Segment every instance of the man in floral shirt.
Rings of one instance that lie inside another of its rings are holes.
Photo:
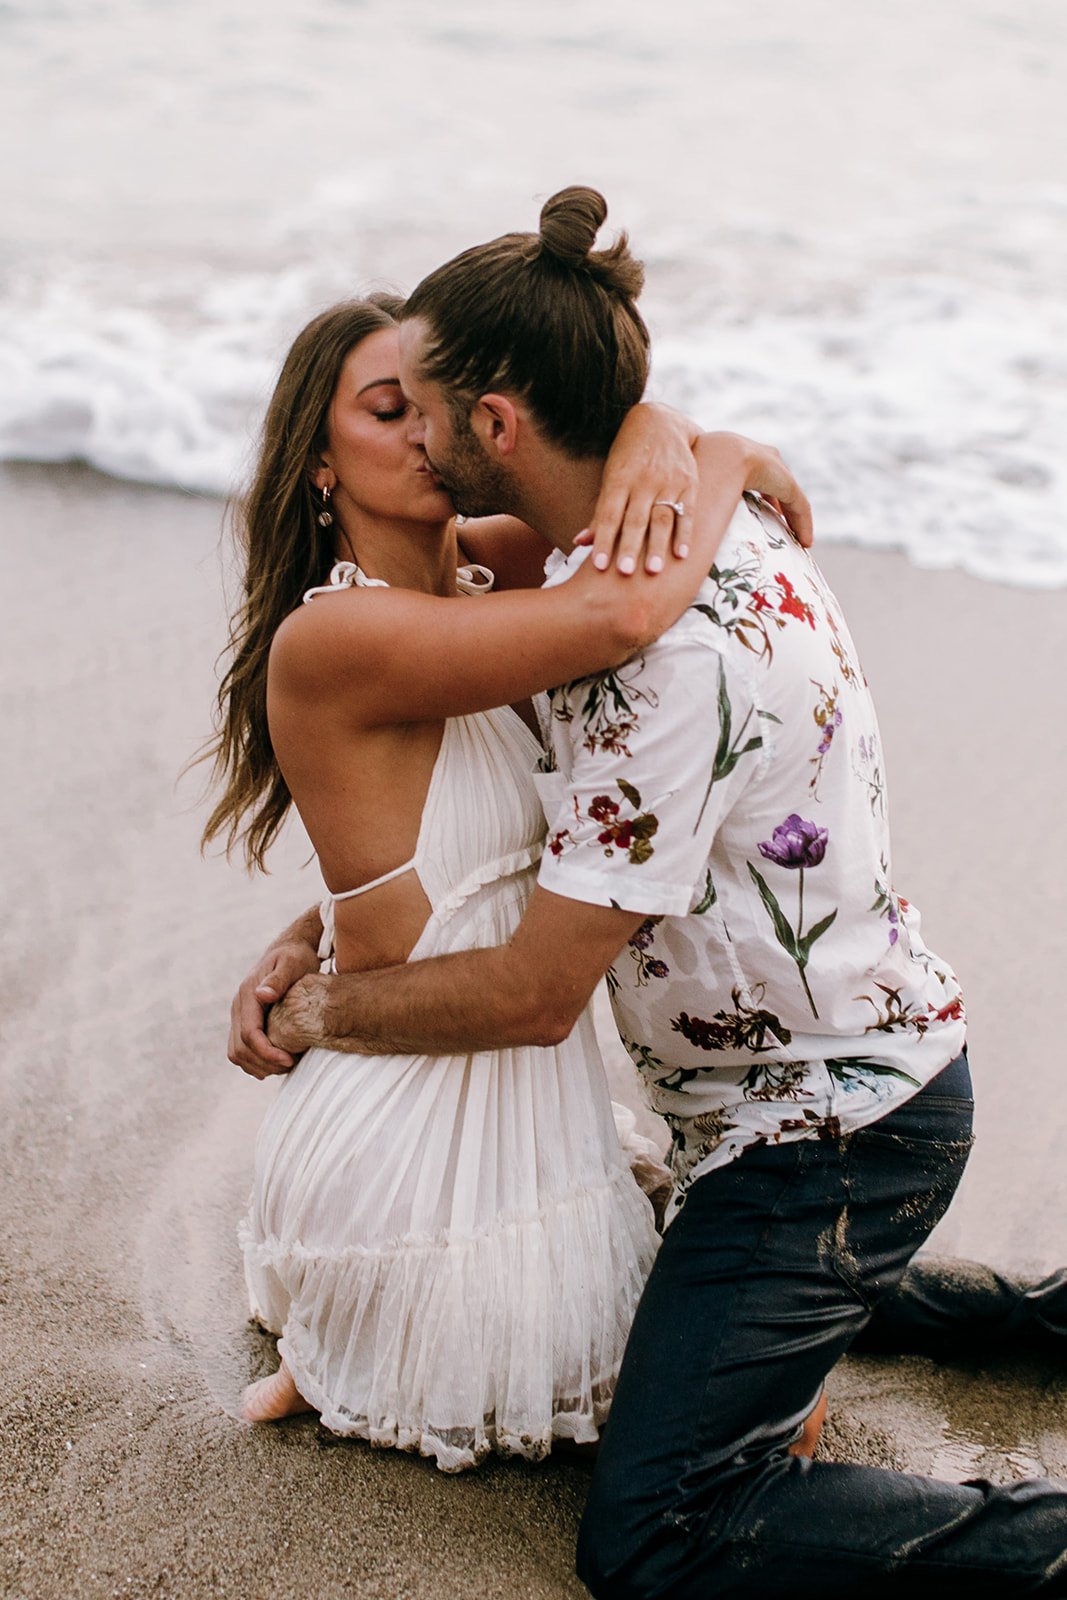
[[[881,749],[873,704],[838,607],[814,565],[763,505],[746,500],[694,605],[652,648],[620,670],[557,688],[542,709],[548,752],[537,779],[550,824],[538,887],[512,942],[375,972],[303,979],[272,1016],[271,1035],[282,1047],[453,1052],[563,1038],[606,972],[617,1020],[652,1098],[671,1126],[677,1191],[665,1237],[637,1312],[582,1525],[578,1571],[598,1596],[783,1596],[1067,1594],[1067,1493],[1051,1483],[951,1484],[791,1455],[830,1368],[887,1300],[954,1193],[970,1147],[972,1109],[960,991],[951,970],[922,944],[916,912],[893,891]],[[567,444],[567,384],[537,399],[551,339],[524,286],[549,244],[543,231],[468,251],[419,285],[402,330],[401,384],[417,409],[425,451],[465,509],[514,509],[564,550],[595,499],[600,464]],[[549,267],[559,294],[626,296],[621,247],[585,258],[572,230],[556,239]],[[274,1069],[257,1029],[244,1025],[232,1057],[257,1075]],[[614,360],[608,336],[593,340],[575,384]],[[1044,1316],[1049,1298],[1026,1301]]]
[[[559,896],[645,914],[607,975],[617,1026],[644,1079],[650,1101],[671,1126],[676,1210],[694,1180],[754,1146],[845,1134],[876,1121],[910,1098],[961,1053],[964,1042],[963,1001],[954,974],[921,942],[918,914],[892,888],[885,782],[874,706],[839,608],[817,568],[769,511],[750,496],[739,510],[710,576],[685,616],[650,650],[618,671],[553,690],[541,712],[548,754],[538,780],[550,827],[539,883]],[[551,583],[564,580],[585,551],[566,561],[553,557]]]

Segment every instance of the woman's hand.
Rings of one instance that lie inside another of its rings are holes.
[[[648,573],[661,571],[670,550],[678,557],[687,554],[683,519],[673,508],[695,495],[698,476],[692,448],[700,431],[676,410],[654,403],[643,403],[629,410],[609,453],[592,522],[574,542],[593,545],[592,564],[602,571],[610,566],[613,558],[620,573],[634,573],[640,560]]]
[[[642,557],[646,572],[661,572],[668,552],[683,560],[689,553],[691,520],[698,489],[698,467],[706,476],[721,471],[733,481],[741,459],[745,490],[757,492],[773,507],[802,547],[813,543],[812,513],[808,499],[776,449],[728,432],[702,433],[690,422],[669,407],[642,404],[629,412],[609,455],[591,526],[576,537],[575,544],[593,546],[592,564],[603,571],[614,561],[620,573],[632,573]]]
[[[730,444],[740,444],[751,456],[746,488],[761,495],[783,520],[797,542],[806,549],[811,546],[814,538],[812,513],[808,498],[775,447],[763,445],[737,434],[712,433],[702,435],[695,448],[698,460],[703,449],[720,441]]]

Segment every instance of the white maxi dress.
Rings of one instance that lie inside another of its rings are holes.
[[[253,1196],[240,1232],[253,1316],[275,1334],[298,1388],[331,1431],[429,1455],[446,1472],[471,1467],[493,1450],[539,1460],[557,1438],[591,1442],[607,1412],[632,1316],[657,1245],[650,1203],[637,1186],[619,1139],[590,1010],[561,1045],[456,1055],[368,1057],[312,1048],[283,1081],[258,1133]],[[409,960],[503,943],[514,933],[536,880],[545,824],[532,779],[538,744],[510,707],[448,720],[432,776],[412,864],[433,910]],[[359,569],[335,571],[331,582],[361,582]],[[332,903],[323,912],[331,936]]]

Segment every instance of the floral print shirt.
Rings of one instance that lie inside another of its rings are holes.
[[[762,1142],[832,1136],[873,1122],[913,1095],[961,1051],[965,1035],[963,1004],[955,974],[922,943],[917,912],[893,887],[884,769],[875,709],[839,606],[814,563],[755,496],[740,505],[709,576],[684,616],[648,650],[618,669],[553,689],[539,704],[547,752],[535,777],[549,823],[539,882],[557,895],[646,915],[607,976],[616,1022],[655,1108],[671,1126],[676,1210],[694,1178]],[[548,584],[564,581],[586,555],[556,559]]]

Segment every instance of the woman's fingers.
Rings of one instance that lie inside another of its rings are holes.
[[[761,499],[772,508],[788,528],[798,543],[805,548],[810,548],[814,541],[813,516],[808,498],[794,482],[791,486],[782,486],[776,496],[761,491]]]
[[[644,552],[644,566],[646,571],[652,573],[661,571],[669,555],[678,553],[675,541],[676,528],[681,520],[671,506],[660,504],[653,504],[650,514]]]
[[[591,560],[598,570],[607,570],[616,554],[616,543],[626,511],[629,494],[627,489],[621,485],[616,485],[606,478],[601,487],[593,517],[588,527],[577,536],[576,544],[588,544],[592,546]]]
[[[754,469],[749,479],[749,487],[756,490],[782,517],[799,544],[806,548],[812,545],[814,538],[813,520],[810,502],[778,450],[773,447],[749,443],[754,452]]]
[[[598,570],[607,570],[613,562],[622,574],[631,574],[641,565],[651,574],[661,571],[669,554],[683,559],[688,553],[688,540],[685,529],[687,508],[685,495],[695,491],[695,483],[670,495],[658,493],[658,487],[633,487],[625,501],[617,494],[603,501],[606,508],[602,516],[599,502],[593,522],[575,538],[575,545],[592,546],[592,560]],[[678,513],[676,506],[683,506],[683,514]]]
[[[632,493],[626,507],[616,544],[615,561],[617,570],[624,575],[632,574],[642,561],[647,565],[649,556],[659,560],[659,567],[647,568],[654,571],[662,567],[662,551],[651,544],[656,522],[663,533],[662,507],[658,512],[654,506],[651,493],[646,490],[639,493]]]
[[[625,417],[608,456],[593,516],[588,529],[578,536],[576,544],[592,546],[592,561],[597,570],[606,570],[613,564],[624,575],[642,568],[652,573],[662,570],[670,553],[679,554],[672,503],[693,500],[698,480],[691,446],[699,431],[680,414],[657,404],[636,405]]]
[[[781,513],[797,541],[805,548],[810,548],[814,541],[813,513],[807,497],[797,484],[792,494],[778,496]]]

